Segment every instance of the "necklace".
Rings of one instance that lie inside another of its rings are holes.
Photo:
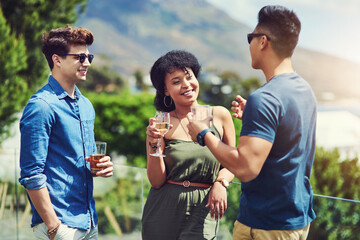
[[[182,121],[178,116],[176,112],[176,110],[174,110],[175,115],[176,117],[179,121],[180,125],[186,134],[189,139],[191,139],[191,137],[188,132],[188,130],[187,132],[184,126],[183,127]]]

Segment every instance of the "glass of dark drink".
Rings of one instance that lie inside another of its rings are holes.
[[[102,169],[101,167],[97,167],[97,163],[99,163],[99,160],[105,156],[106,152],[106,147],[107,143],[105,142],[96,141],[96,153],[90,155],[90,163],[91,173],[94,174]]]

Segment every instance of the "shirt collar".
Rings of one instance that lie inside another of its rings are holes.
[[[54,91],[56,95],[57,95],[59,99],[65,98],[66,96],[70,96],[68,97],[72,98],[62,87],[59,83],[54,77],[50,75],[48,81],[50,86]],[[76,99],[79,99],[81,95],[81,93],[79,89],[75,85],[75,94],[74,94]]]

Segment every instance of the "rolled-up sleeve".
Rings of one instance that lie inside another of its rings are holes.
[[[28,103],[24,110],[20,123],[21,140],[20,157],[20,166],[21,170],[19,182],[27,189],[33,190],[42,188],[46,186],[45,164],[48,153],[49,139],[52,127],[55,121],[55,117],[54,112],[46,101],[41,98],[32,98]]]

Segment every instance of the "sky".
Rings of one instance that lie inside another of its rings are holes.
[[[282,5],[294,11],[299,18],[302,24],[302,29],[300,34],[298,46],[309,49],[340,57],[360,63],[360,30],[358,26],[360,22],[360,0],[354,0],[280,0],[276,1],[270,0],[206,0],[228,13],[232,17],[247,25],[253,29],[257,23],[257,15],[259,10],[266,5]]]

